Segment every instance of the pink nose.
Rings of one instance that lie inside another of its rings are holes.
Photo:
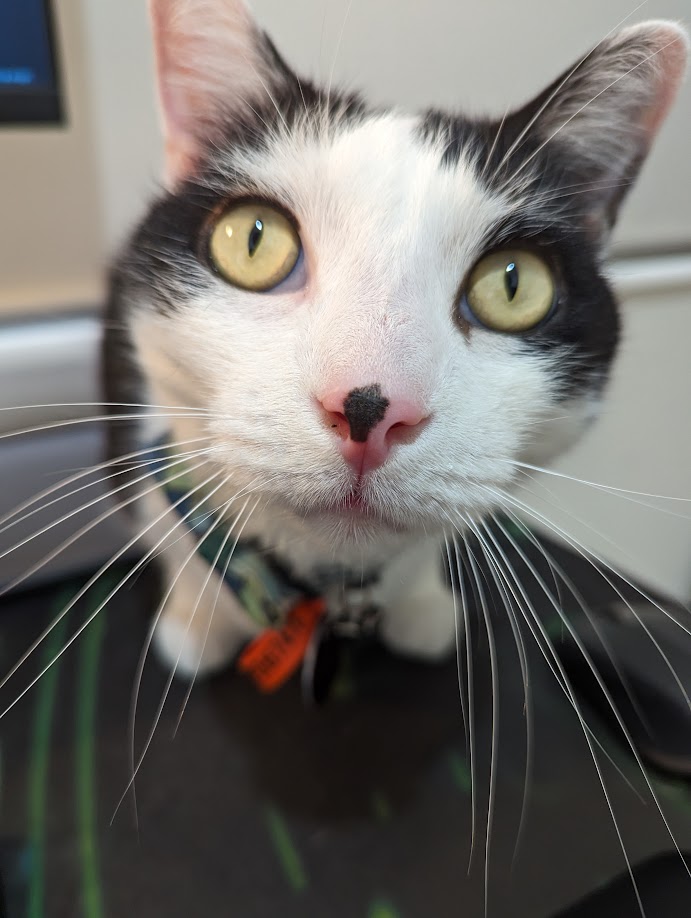
[[[324,412],[325,423],[339,436],[342,455],[359,476],[384,464],[393,445],[412,442],[421,431],[427,416],[419,404],[404,398],[386,398],[378,383],[346,391],[338,390],[330,392],[319,400]]]

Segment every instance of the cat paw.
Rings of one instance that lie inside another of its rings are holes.
[[[380,625],[380,636],[387,647],[395,653],[429,661],[442,660],[450,656],[456,647],[456,629],[453,600],[451,594],[445,590],[440,590],[430,594],[411,596],[394,608],[388,609],[382,617]]]
[[[220,606],[212,613],[210,609],[200,606],[192,617],[193,604],[182,604],[177,600],[166,606],[153,634],[153,645],[163,664],[169,668],[175,668],[175,676],[190,679],[220,671],[232,663],[248,636],[247,629],[240,627],[233,614],[229,614],[229,610]]]

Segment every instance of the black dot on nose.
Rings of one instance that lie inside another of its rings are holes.
[[[384,419],[390,401],[382,395],[380,384],[373,384],[368,386],[352,389],[344,401],[343,411],[350,428],[351,439],[356,442],[365,442],[372,429]]]

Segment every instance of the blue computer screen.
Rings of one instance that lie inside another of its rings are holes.
[[[0,0],[0,122],[52,122],[60,120],[59,88],[57,79],[53,35],[49,4],[46,0]]]

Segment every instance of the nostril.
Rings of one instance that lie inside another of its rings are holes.
[[[348,422],[343,412],[331,408],[328,400],[317,399],[316,401],[325,427],[329,429],[341,439],[346,440],[349,436],[350,430]]]
[[[339,412],[327,412],[327,422],[330,428],[342,439],[347,439],[350,433],[350,428],[345,415]]]
[[[405,444],[414,442],[426,426],[430,417],[421,417],[417,419],[396,422],[389,427],[385,434],[385,441],[389,447],[399,444]]]

